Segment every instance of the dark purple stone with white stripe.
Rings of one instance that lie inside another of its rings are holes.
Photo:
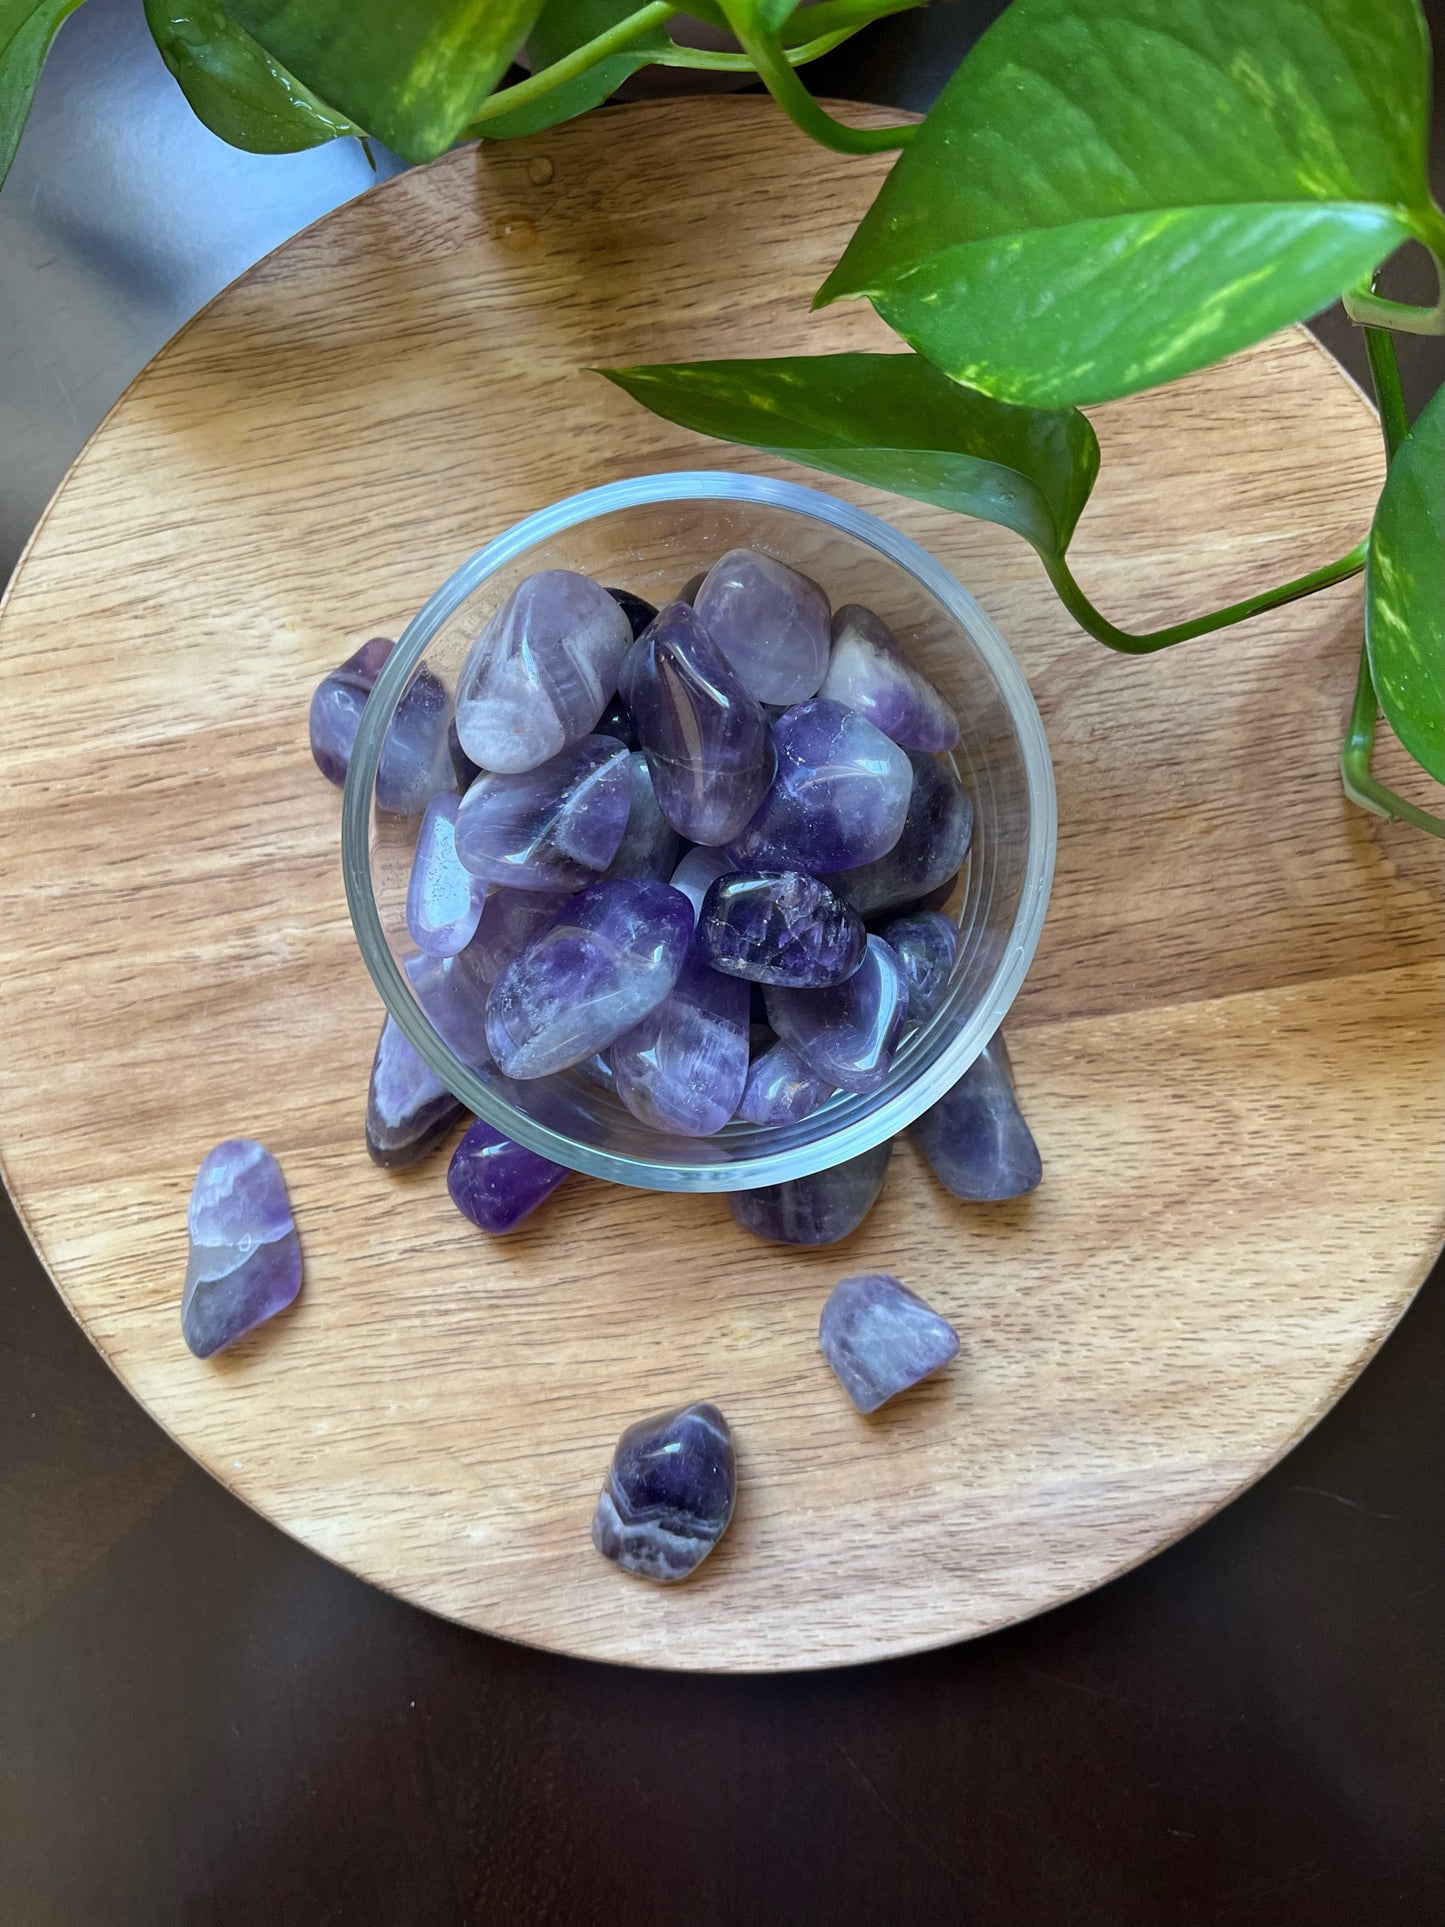
[[[669,1585],[688,1577],[713,1550],[732,1519],[736,1495],[735,1457],[730,1429],[718,1407],[704,1401],[640,1421],[621,1434],[596,1508],[590,1532],[599,1553],[635,1576]]]
[[[495,1236],[508,1234],[527,1218],[569,1175],[569,1169],[511,1140],[485,1120],[477,1119],[466,1131],[451,1158],[447,1178],[448,1192],[459,1210],[481,1229]]]

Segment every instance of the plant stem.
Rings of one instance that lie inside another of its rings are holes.
[[[1064,557],[1041,556],[1055,588],[1072,615],[1088,633],[1118,652],[1139,655],[1154,653],[1175,644],[1237,623],[1264,611],[1290,603],[1358,574],[1364,567],[1368,544],[1362,542],[1341,558],[1282,585],[1210,613],[1160,630],[1136,635],[1116,628],[1094,607],[1075,580]]]
[[[1445,216],[1432,202],[1414,215],[1413,224],[1416,236],[1432,255],[1440,291],[1433,306],[1427,307],[1390,300],[1375,292],[1372,278],[1365,286],[1346,291],[1342,302],[1349,317],[1360,326],[1373,326],[1397,332],[1425,335],[1445,334]]]
[[[487,121],[543,97],[559,86],[587,72],[605,58],[622,51],[676,14],[680,9],[664,0],[653,1],[536,74],[490,96],[475,116],[467,131],[470,135],[484,128]]]
[[[1377,401],[1388,465],[1408,433],[1409,424],[1393,339],[1388,331],[1366,326],[1363,331],[1372,380]]]
[[[802,131],[825,147],[843,153],[860,155],[904,147],[916,131],[913,123],[885,129],[864,129],[851,127],[834,119],[819,106],[793,69],[775,34],[750,36],[738,32],[738,38],[774,100]]]

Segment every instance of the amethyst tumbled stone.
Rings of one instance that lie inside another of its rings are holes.
[[[633,639],[637,639],[659,613],[654,605],[632,592],[616,587],[608,587],[606,593],[616,602],[628,619]]]
[[[854,603],[839,609],[833,619],[830,660],[819,694],[849,706],[901,746],[923,751],[948,751],[958,741],[958,720],[951,707],[901,650],[888,627],[871,611]]]
[[[620,1437],[593,1518],[590,1537],[599,1552],[631,1574],[660,1583],[673,1583],[689,1576],[711,1552],[731,1521],[736,1497],[735,1458],[730,1428],[720,1411],[711,1403],[697,1403],[632,1424]]]
[[[487,1035],[493,1057],[504,1075],[525,1080],[565,1069],[606,1048],[660,1004],[673,988],[694,933],[691,907],[681,894],[655,879],[618,879],[599,882],[569,901],[504,971],[492,988],[487,1009]]]
[[[621,842],[605,873],[608,877],[645,876],[667,881],[677,866],[682,850],[682,841],[663,815],[657,802],[651,773],[646,757],[635,749],[629,757],[630,799],[629,813]]]
[[[769,1021],[782,1042],[790,1046],[818,1077],[852,1093],[867,1093],[877,1089],[886,1078],[907,1012],[908,982],[898,957],[881,938],[870,934],[861,965],[843,984],[813,991],[773,985],[765,993]]]
[[[632,782],[626,748],[612,737],[585,736],[539,767],[514,774],[482,773],[463,797],[456,827],[456,851],[465,868],[490,883],[530,890],[577,889],[597,879],[611,863],[621,843],[632,805]]]
[[[623,667],[620,686],[650,765],[659,807],[678,833],[696,844],[720,845],[736,834],[754,813],[773,775],[774,761],[769,721],[710,638],[691,606],[677,601],[666,605],[637,642]]]
[[[787,710],[773,725],[778,769],[758,811],[728,847],[741,870],[796,869],[818,874],[849,869],[882,858],[897,842],[904,826],[912,784],[912,771],[905,752],[869,722],[836,702],[818,697]]]
[[[478,972],[486,985],[491,985],[569,900],[574,891],[536,891],[492,887],[488,891],[475,936],[467,954],[475,953]]]
[[[888,1274],[860,1274],[842,1280],[828,1296],[820,1316],[819,1347],[856,1409],[865,1414],[947,1365],[957,1353],[960,1341],[953,1327],[896,1278]]]
[[[758,1126],[800,1123],[831,1096],[835,1087],[826,1079],[817,1076],[788,1045],[775,1041],[751,1062],[736,1115]]]
[[[408,933],[423,952],[436,956],[456,955],[470,943],[477,927],[488,885],[462,867],[455,851],[455,829],[461,800],[451,792],[434,796],[426,807],[413,855],[405,908]]]
[[[728,1193],[729,1210],[737,1223],[756,1236],[777,1242],[816,1246],[840,1241],[858,1228],[876,1203],[884,1182],[892,1149],[891,1139],[826,1171],[774,1185]]]
[[[326,778],[339,787],[344,784],[363,708],[395,643],[385,637],[372,638],[318,684],[312,696],[309,717],[310,746],[316,764]]]
[[[723,1128],[736,1112],[747,1077],[749,1049],[749,987],[743,980],[713,971],[695,942],[670,993],[658,1006],[614,1043],[609,1054],[618,1096],[635,1117],[656,1129],[692,1136],[712,1135]]]
[[[452,716],[451,700],[444,685],[423,665],[414,672],[397,704],[383,740],[375,778],[375,802],[378,809],[403,816],[420,815],[434,794],[455,789],[456,775],[449,739]]]
[[[491,1062],[485,1034],[485,1008],[490,980],[483,974],[480,948],[475,937],[461,952],[447,958],[420,953],[404,960],[403,966],[418,1003],[442,1038],[465,1064],[474,1069]]]
[[[1007,1049],[1001,1033],[997,1033],[957,1084],[908,1128],[910,1136],[947,1190],[965,1201],[997,1202],[1031,1192],[1041,1181],[1042,1165],[1037,1146],[1015,1098]]]
[[[856,970],[864,954],[865,934],[860,918],[821,881],[796,870],[758,875],[726,874],[714,881],[706,891],[698,921],[699,938],[714,968],[758,983],[820,988],[842,982]]]
[[[952,765],[932,755],[911,750],[906,752],[913,771],[913,783],[902,833],[891,851],[869,864],[831,874],[827,880],[864,918],[913,904],[943,884],[958,870],[968,849],[973,823],[973,806]]]
[[[922,1024],[933,1014],[943,999],[956,954],[959,932],[955,922],[935,911],[921,911],[886,922],[879,933],[899,957],[908,985],[907,1019],[911,1025]]]
[[[401,1168],[416,1162],[434,1148],[464,1109],[416,1051],[389,1015],[383,1024],[370,1074],[365,1128],[367,1149],[374,1162],[385,1168]]]
[[[452,1156],[447,1175],[448,1192],[459,1210],[481,1229],[492,1235],[506,1235],[531,1214],[569,1175],[568,1168],[517,1144],[480,1118],[467,1129]]]
[[[182,1335],[196,1357],[206,1358],[294,1302],[303,1279],[300,1248],[282,1174],[274,1158],[259,1142],[243,1139],[222,1141],[208,1152],[197,1173],[188,1208],[189,1251],[181,1308]]]
[[[771,557],[752,550],[732,550],[722,556],[705,577],[694,598],[698,616],[743,683],[760,702],[784,706],[805,700],[817,692],[827,667],[831,614],[828,598],[816,582]]]
[[[546,570],[524,579],[487,625],[470,652],[457,685],[457,731],[464,750],[484,770],[511,774],[533,769],[592,733],[616,687],[618,674],[633,638],[628,616],[608,592],[585,576],[567,570]]]
[[[723,850],[697,845],[684,855],[670,878],[673,887],[681,891],[692,905],[695,917],[700,914],[702,903],[711,884],[720,876],[732,873],[736,867],[731,858]]]

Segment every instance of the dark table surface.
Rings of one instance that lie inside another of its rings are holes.
[[[0,1919],[6,1927],[516,1923],[802,1923],[1040,1927],[1416,1927],[1445,1920],[1445,1278],[1432,1278],[1377,1361],[1312,1435],[1258,1487],[1168,1553],[1087,1599],[1003,1634],[922,1658],[820,1675],[744,1681],[643,1674],[558,1659],[463,1632],[375,1591],[294,1544],[203,1475],[116,1384],[60,1304],[8,1210],[0,1233]],[[372,179],[353,143],[274,160],[234,154],[193,122],[145,36],[139,0],[93,0],[63,30],[0,208],[0,578],[5,574],[67,463],[133,373],[202,302],[259,255]],[[923,108],[996,7],[957,2],[884,24],[813,72],[820,91]],[[1407,344],[1407,385],[1416,407],[1442,376],[1440,343]],[[1357,343],[1336,314],[1318,331],[1358,372]],[[1420,264],[1403,263],[1390,291],[1419,299],[1429,284]]]

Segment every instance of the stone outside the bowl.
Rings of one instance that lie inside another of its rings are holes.
[[[748,1072],[748,987],[742,980],[713,971],[694,941],[673,988],[665,1000],[613,1044],[609,1054],[619,1098],[640,1121],[660,1131],[693,1136],[712,1136],[731,1120],[737,1109]]]
[[[514,1142],[484,1120],[478,1119],[467,1129],[452,1156],[447,1175],[448,1192],[458,1209],[481,1229],[496,1237],[514,1231],[569,1176],[569,1169]]]
[[[775,769],[770,725],[762,710],[721,655],[689,604],[668,603],[638,641],[623,667],[621,687],[651,769],[659,807],[677,832],[694,843],[710,846],[726,843],[752,816],[768,787]]]
[[[432,956],[453,956],[465,948],[475,934],[488,885],[468,872],[457,858],[454,833],[461,799],[449,792],[434,796],[426,806],[413,855],[406,901],[406,921],[409,934],[422,951]]]
[[[833,618],[830,660],[819,694],[848,706],[901,746],[921,751],[947,752],[957,744],[959,732],[957,715],[899,646],[892,633],[874,612],[852,603],[839,609]]]
[[[301,1252],[284,1180],[275,1158],[256,1140],[234,1139],[219,1143],[206,1154],[197,1173],[188,1207],[189,1249],[181,1307],[182,1336],[196,1357],[207,1358],[294,1302],[302,1282]]]
[[[878,932],[899,957],[908,985],[907,1022],[918,1026],[932,1016],[944,997],[957,950],[959,927],[950,919],[935,911],[925,911],[890,920]]]
[[[972,835],[973,806],[952,765],[930,754],[906,750],[914,777],[904,828],[892,850],[871,864],[830,874],[826,880],[861,916],[870,917],[914,903],[939,887],[960,868]]]
[[[745,686],[760,702],[788,706],[815,695],[826,671],[830,641],[831,611],[827,596],[815,581],[769,556],[753,550],[739,549],[727,552],[711,567],[696,593],[696,613]]]
[[[343,787],[364,706],[394,645],[393,640],[379,636],[368,641],[320,682],[312,695],[309,714],[309,736],[312,755],[321,773],[334,785]]]
[[[574,743],[542,766],[514,774],[482,773],[463,797],[456,828],[456,852],[467,869],[492,884],[531,890],[577,889],[597,880],[615,857],[625,832],[632,801],[632,784],[627,751],[615,738],[589,735]]]
[[[372,1160],[385,1169],[401,1169],[423,1158],[440,1142],[464,1108],[428,1067],[389,1015],[382,1027],[370,1075],[366,1117],[366,1145]]]
[[[756,875],[727,874],[714,881],[707,890],[698,920],[699,937],[713,968],[757,982],[815,988],[842,982],[858,968],[864,954],[865,934],[860,919],[824,883],[799,871]]]
[[[644,876],[667,881],[678,865],[682,850],[682,841],[663,815],[657,803],[650,769],[645,755],[635,750],[629,755],[630,803],[626,827],[616,853],[604,874],[608,877]]]
[[[958,1353],[960,1339],[952,1326],[891,1274],[865,1273],[842,1279],[829,1294],[820,1316],[819,1346],[857,1411],[867,1414],[948,1364]]]
[[[1042,1164],[1037,1145],[1017,1103],[1006,1045],[998,1032],[953,1089],[909,1126],[909,1135],[947,1190],[968,1202],[999,1202],[1031,1192],[1042,1180]]]
[[[729,1426],[717,1407],[703,1401],[641,1421],[625,1429],[618,1441],[590,1528],[593,1544],[602,1555],[637,1577],[668,1585],[688,1577],[713,1550],[732,1519],[736,1497],[735,1455]]]
[[[775,1040],[752,1060],[736,1115],[746,1121],[760,1126],[799,1123],[809,1116],[831,1097],[835,1087],[815,1075],[789,1046]]]
[[[572,899],[496,980],[488,1002],[487,1037],[495,1062],[505,1075],[523,1080],[566,1069],[605,1049],[659,1005],[672,989],[692,939],[694,921],[686,898],[654,879],[615,879],[599,882]]]
[[[773,1185],[727,1193],[729,1210],[738,1224],[758,1237],[776,1242],[813,1246],[832,1244],[848,1236],[862,1224],[881,1193],[892,1151],[890,1140],[827,1170]]]
[[[740,870],[799,869],[816,875],[853,868],[879,859],[896,845],[904,826],[913,779],[906,753],[872,724],[835,701],[817,697],[785,711],[772,728],[778,768],[755,815],[728,847]]]
[[[449,743],[452,709],[447,689],[425,665],[416,668],[399,700],[383,740],[375,778],[374,798],[377,809],[402,816],[420,815],[434,794],[455,788],[455,776]]]
[[[869,935],[861,965],[844,983],[815,991],[773,986],[765,993],[770,1026],[819,1078],[830,1082],[834,1087],[863,1095],[877,1089],[886,1077],[907,1016],[908,982],[898,957],[880,937]]]
[[[568,570],[543,570],[520,583],[473,644],[457,684],[457,730],[464,751],[485,771],[514,774],[530,770],[559,756],[569,746],[592,734],[617,686],[618,673],[633,639],[629,617],[607,591],[586,577]]]

